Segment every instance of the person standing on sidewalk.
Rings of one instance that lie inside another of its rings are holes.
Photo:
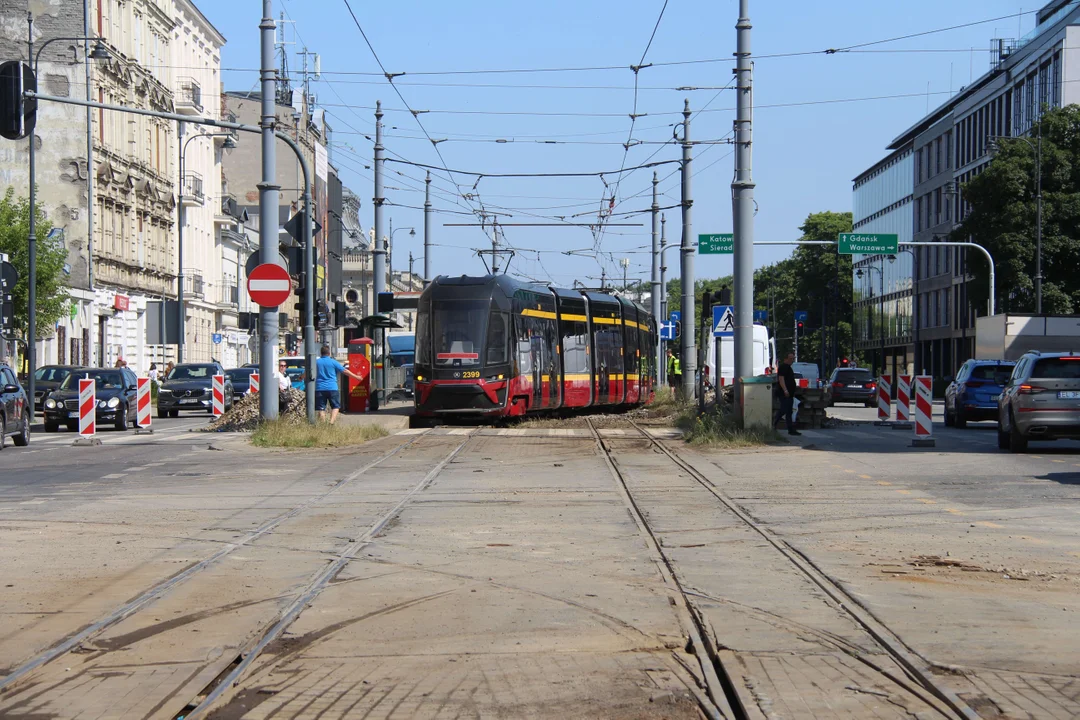
[[[330,417],[329,421],[331,425],[335,423],[340,410],[339,375],[344,374],[358,381],[362,381],[363,377],[347,369],[339,362],[330,356],[330,349],[329,345],[322,345],[320,352],[320,356],[316,362],[317,373],[315,391],[316,408],[320,421],[325,418],[327,404],[330,404]]]
[[[792,364],[795,359],[794,353],[788,352],[777,371],[778,393],[780,397],[780,408],[774,419],[773,428],[782,416],[786,422],[788,434],[797,436],[802,434],[795,428],[793,417],[794,394],[796,385]]]
[[[667,376],[669,386],[673,392],[678,392],[681,387],[681,361],[669,348],[667,351]]]

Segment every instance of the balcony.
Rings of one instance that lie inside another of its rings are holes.
[[[239,142],[240,138],[239,130],[223,128],[223,132],[219,132],[215,137],[215,142],[224,143],[227,137],[231,137],[235,142]],[[232,123],[238,123],[239,119],[237,115],[230,111],[223,111],[221,120]]]
[[[227,244],[239,247],[246,247],[250,244],[246,235],[236,231],[230,227],[220,227],[220,239],[223,244]]]
[[[202,176],[198,173],[194,172],[186,172],[183,179],[183,200],[186,206],[202,206],[205,201],[205,196]]]
[[[175,96],[175,109],[178,114],[201,115],[204,109],[201,91],[201,87],[197,81],[189,77],[178,78],[178,91]]]
[[[186,296],[193,299],[205,299],[205,284],[201,270],[195,269],[184,269],[184,291]]]

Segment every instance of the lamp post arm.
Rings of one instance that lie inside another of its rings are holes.
[[[61,37],[51,38],[40,45],[35,53],[33,69],[36,77],[40,61],[40,56],[46,47],[53,42],[64,41],[87,42],[85,41],[99,40],[100,38],[89,36],[84,37]]]
[[[983,254],[987,260],[989,265],[989,286],[990,290],[989,303],[989,313],[991,316],[996,314],[996,276],[994,260],[989,251],[984,247],[978,244],[969,242],[904,242],[899,244],[903,246],[928,247],[957,247],[972,248],[977,250]]]

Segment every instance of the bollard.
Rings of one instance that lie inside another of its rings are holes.
[[[883,375],[878,379],[877,389],[878,411],[878,419],[877,424],[883,424],[888,423],[891,417],[891,385],[892,379],[890,375]]]
[[[258,372],[252,372],[249,377],[249,387],[248,394],[258,393],[260,388],[260,380]]]
[[[100,445],[101,441],[95,437],[96,431],[96,383],[94,379],[84,378],[78,380],[79,398],[79,437],[75,440],[74,445]]]
[[[899,429],[909,429],[912,427],[911,418],[911,394],[912,388],[911,383],[912,377],[905,375],[897,376],[897,387],[896,398],[897,416],[898,422],[894,424],[894,428]]]
[[[145,377],[137,378],[137,401],[136,434],[145,433],[153,434],[151,426],[152,422],[151,417],[151,380]]]
[[[935,442],[932,433],[932,378],[928,376],[916,376],[915,381],[915,418],[914,437],[912,441],[912,447],[935,447]]]
[[[224,412],[224,406],[225,402],[224,395],[224,385],[225,375],[214,375],[212,379],[212,411],[215,418],[220,417]]]

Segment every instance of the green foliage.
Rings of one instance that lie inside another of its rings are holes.
[[[70,301],[64,279],[63,269],[67,259],[67,252],[61,235],[52,238],[48,236],[52,226],[39,205],[37,209],[36,235],[37,239],[36,282],[37,339],[51,337],[56,322],[67,313]],[[15,332],[25,339],[28,330],[29,266],[28,240],[29,230],[29,200],[21,197],[16,199],[13,187],[9,187],[0,202],[0,253],[5,253],[18,272],[18,280],[13,295]]]
[[[1029,134],[1031,145],[1023,138],[1000,140],[1000,149],[986,170],[962,186],[963,197],[970,204],[971,212],[948,238],[954,241],[970,241],[984,246],[995,259],[997,278],[997,308],[999,312],[1034,312],[1036,306],[1034,284],[1036,261],[1036,150],[1032,147],[1042,137],[1043,233],[1043,311],[1049,313],[1071,314],[1080,311],[1080,276],[1074,271],[1080,262],[1080,107],[1069,106],[1047,111]],[[968,252],[968,269],[974,280],[968,285],[969,301],[975,306],[985,305],[989,293],[988,270],[981,254]]]
[[[739,427],[733,411],[729,406],[723,406],[700,415],[694,406],[686,406],[673,423],[684,432],[684,440],[689,444],[728,449],[757,447],[782,442],[780,435],[773,430],[757,428],[743,429]]]

